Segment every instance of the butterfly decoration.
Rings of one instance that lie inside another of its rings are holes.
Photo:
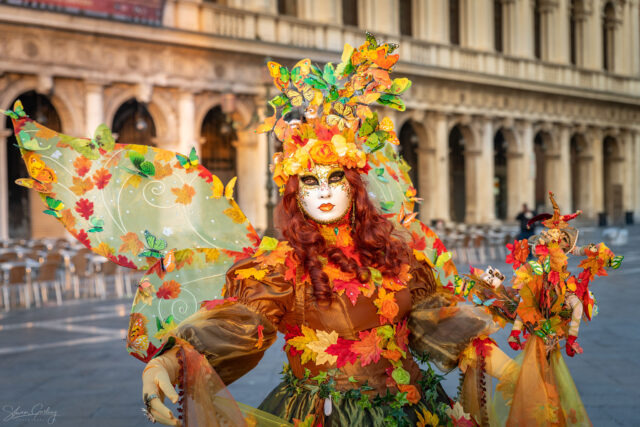
[[[27,117],[22,104],[19,100],[15,102],[13,111],[11,110],[0,110],[0,112],[11,118],[15,120],[17,120],[21,118]]]
[[[460,295],[466,298],[469,294],[471,290],[475,286],[476,282],[472,280],[466,280],[461,277],[457,275],[454,278],[455,285],[454,290],[454,295]]]
[[[388,183],[390,181],[384,176],[385,170],[384,168],[375,168],[375,170],[376,178],[380,181],[384,183]]]
[[[535,334],[542,338],[546,336],[550,335],[554,332],[554,328],[552,327],[550,319],[547,319],[539,328],[535,330]]]
[[[167,248],[167,243],[164,239],[158,238],[153,235],[147,230],[145,230],[144,233],[146,243],[145,248],[146,249],[139,254],[140,257],[149,257],[162,258],[163,254],[162,252]]]
[[[550,258],[550,256],[547,256],[543,261],[542,265],[544,272],[549,273],[551,269]]]
[[[528,263],[532,270],[535,275],[542,275],[544,270],[543,271],[543,266],[537,261],[533,260],[529,260]]]
[[[89,220],[92,226],[88,231],[89,232],[102,232],[104,229],[104,220],[95,216],[91,216]]]
[[[46,195],[45,200],[48,207],[49,208],[43,211],[46,215],[47,214],[51,215],[57,218],[61,218],[62,216],[60,211],[65,207],[62,201],[53,198]]]
[[[140,176],[144,178],[148,178],[154,176],[156,172],[155,167],[153,163],[145,159],[144,155],[132,150],[128,152],[128,158],[132,163],[136,170],[131,169],[123,166],[118,166],[121,168],[132,174]]]
[[[392,200],[390,201],[381,201],[380,204],[382,210],[386,212],[391,212],[395,204],[396,203]]]
[[[612,258],[609,263],[609,266],[613,268],[614,269],[618,269],[621,265],[622,261],[624,258],[624,256],[620,255]]]
[[[162,264],[161,264],[163,271],[171,273],[176,267],[176,263],[175,250],[171,250],[163,257],[162,258]]]
[[[47,150],[52,146],[50,145],[44,147],[40,146],[37,140],[32,138],[24,129],[18,133],[17,144],[14,145],[21,149],[29,151],[40,151]]]
[[[492,305],[496,300],[496,298],[493,298],[483,301],[474,293],[473,295],[472,293],[472,300],[474,304],[488,307]]]
[[[273,61],[269,61],[267,64],[270,74],[274,81],[274,83],[279,90],[284,91],[284,89],[288,88],[291,75],[287,68]]]
[[[93,160],[99,159],[101,154],[111,151],[115,146],[115,141],[107,125],[101,124],[97,128],[92,139],[80,138],[71,138],[62,141],[68,145],[88,159]]]
[[[343,102],[336,101],[332,106],[333,111],[337,114],[331,113],[326,116],[326,121],[328,125],[332,127],[337,125],[339,130],[342,131],[346,127],[350,127],[356,118],[354,114],[354,109],[352,106],[341,103]]]
[[[57,182],[57,178],[53,170],[47,167],[46,165],[38,155],[34,153],[27,153],[24,155],[28,173],[32,178],[19,179],[15,182],[20,185],[28,188],[32,188],[43,193],[49,193],[53,190],[51,184]]]
[[[20,178],[15,180],[15,183],[23,187],[33,189],[38,192],[47,194],[52,192],[53,188],[51,183],[44,183],[34,179],[30,178]]]
[[[199,164],[199,159],[197,155],[195,147],[192,147],[188,157],[178,153],[176,153],[176,157],[181,166],[185,169],[196,168]]]

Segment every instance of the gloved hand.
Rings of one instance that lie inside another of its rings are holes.
[[[172,384],[176,382],[179,371],[179,365],[177,357],[177,352],[179,348],[176,347],[157,357],[149,362],[145,368],[142,375],[143,389],[143,402],[150,396],[156,395],[158,397],[149,400],[149,411],[156,421],[162,424],[173,426],[182,426],[181,422],[164,404],[164,397],[167,397],[174,403],[178,402],[179,396]]]
[[[522,349],[523,347],[519,337],[521,333],[521,331],[516,329],[517,330],[512,330],[510,335],[508,338],[508,343],[512,349],[517,351]]]
[[[575,336],[570,335],[567,337],[566,344],[566,352],[568,356],[573,357],[576,353],[581,354],[583,353],[583,349],[581,347],[576,341],[577,337]]]

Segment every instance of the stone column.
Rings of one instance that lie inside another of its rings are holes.
[[[507,55],[514,55],[516,50],[516,45],[515,43],[517,35],[517,30],[515,8],[515,0],[502,0],[503,31],[503,53]]]
[[[321,2],[313,0],[299,0],[298,5],[299,9],[298,14],[301,19],[305,19],[316,22],[335,24],[342,25],[342,15],[341,0],[326,0]]]
[[[602,45],[603,41],[602,36],[602,19],[600,7],[593,6],[595,7],[585,14],[583,45],[584,61],[582,65],[586,68],[594,70],[598,70],[602,69],[603,60],[602,55],[603,50]]]
[[[7,147],[7,139],[12,133],[12,131],[8,129],[2,129],[0,132],[0,239],[9,239],[9,207],[8,205],[9,197],[8,168]]]
[[[595,214],[597,215],[605,213],[604,199],[603,168],[603,152],[602,139],[603,137],[601,129],[597,128],[591,128],[587,133],[587,137],[590,143],[593,160],[591,164],[592,167],[590,173],[591,178],[592,204],[592,208]]]
[[[553,62],[564,64],[569,64],[570,41],[569,34],[569,11],[570,5],[569,0],[557,0],[552,7],[549,16],[549,26],[546,33],[548,42],[549,54],[548,59]]]
[[[634,220],[636,223],[640,223],[640,132],[637,131],[633,132],[634,140],[634,148],[633,157],[634,157],[632,189],[633,190],[634,206]]]
[[[553,166],[553,180],[547,182],[555,187],[555,198],[558,204],[565,210],[569,210],[572,204],[571,183],[570,147],[570,128],[565,124],[560,124],[556,133],[558,138],[558,142],[557,146],[559,151],[557,159],[558,163]]]
[[[178,107],[178,152],[187,155],[194,145],[198,151],[201,145],[196,142],[195,133],[195,109],[194,94],[190,92],[186,91],[179,94]]]
[[[522,186],[519,192],[519,205],[526,203],[530,208],[535,209],[535,190],[536,168],[533,143],[534,145],[533,125],[531,121],[521,121],[516,124],[517,132],[517,137],[520,140],[518,145],[521,149],[522,156],[519,167],[519,173]],[[521,206],[518,205],[516,215],[520,210]]]
[[[449,27],[448,0],[431,0],[426,3],[426,39],[434,43],[449,44]]]
[[[629,74],[633,76],[638,76],[640,73],[640,55],[637,53],[640,52],[640,19],[639,6],[637,0],[629,2],[629,10],[630,8],[629,17],[629,40],[630,48],[629,61],[631,61],[629,65]]]
[[[399,9],[397,0],[362,0],[363,7],[358,10],[362,15],[363,28],[374,29],[382,34],[399,35]]]
[[[513,6],[513,13],[514,23],[508,36],[513,38],[513,50],[511,53],[515,56],[530,58],[534,57],[533,20],[533,9],[532,2],[528,0],[516,0]],[[507,38],[505,34],[505,39]]]
[[[634,202],[633,197],[633,174],[634,158],[633,154],[634,152],[634,134],[630,131],[625,131],[622,135],[622,152],[623,159],[620,163],[621,173],[622,174],[621,181],[623,189],[623,212],[628,212],[633,211]]]
[[[237,169],[238,183],[236,189],[238,197],[237,202],[256,229],[264,231],[266,227],[266,211],[267,195],[265,190],[267,171],[267,144],[268,138],[267,134],[257,134],[252,130],[238,132],[238,139],[235,145],[237,156]]]
[[[91,137],[93,136],[96,129],[100,124],[104,123],[104,110],[103,89],[103,85],[95,82],[85,82],[85,130],[86,136]]]
[[[493,18],[493,0],[461,0],[460,5],[462,22],[460,24],[461,32],[461,44],[466,47],[484,51],[494,51],[494,38],[493,29],[494,25]]]
[[[481,145],[480,147],[481,151],[477,170],[478,174],[477,178],[478,204],[478,222],[483,223],[490,223],[495,221],[495,205],[494,182],[495,169],[494,164],[494,128],[492,118],[484,117],[478,120],[482,130],[480,139]]]
[[[443,112],[428,112],[426,119],[426,127],[429,140],[427,146],[433,151],[433,155],[423,153],[421,148],[420,156],[432,157],[432,163],[426,163],[432,165],[431,170],[424,171],[422,168],[424,157],[419,157],[419,164],[421,168],[421,180],[426,178],[429,182],[421,182],[421,197],[425,199],[420,207],[422,216],[423,210],[427,212],[427,218],[432,219],[441,219],[445,221],[450,221],[449,178],[448,131],[447,127],[448,119]]]

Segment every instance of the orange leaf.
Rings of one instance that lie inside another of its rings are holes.
[[[156,162],[156,161],[160,161],[167,162],[175,158],[175,154],[171,151],[158,149],[153,149],[156,153],[154,160],[154,166]]]
[[[83,177],[90,169],[92,164],[91,160],[87,158],[82,155],[80,155],[74,160],[73,165],[77,174],[81,177]]]
[[[360,360],[363,367],[369,364],[378,362],[382,353],[381,344],[381,338],[375,329],[370,331],[363,331],[359,332],[359,341],[354,342],[351,346],[351,351],[360,355],[361,359]]]
[[[70,231],[71,231],[75,230],[76,220],[71,209],[64,209],[61,213],[62,215],[60,219],[60,220],[66,228]]]
[[[185,183],[182,188],[172,188],[171,190],[176,196],[176,203],[180,203],[186,205],[191,203],[193,197],[196,193],[195,189],[191,186]]]
[[[119,238],[124,242],[119,248],[119,252],[129,252],[136,256],[141,252],[144,247],[144,245],[139,239],[135,232],[129,232]]]
[[[165,165],[157,160],[153,162],[155,167],[155,173],[154,177],[157,179],[162,179],[172,174],[173,170],[170,164],[166,163]]]
[[[167,281],[169,282],[164,282],[162,286],[158,290],[156,294],[157,298],[168,299],[172,299],[177,298],[180,293],[180,289],[181,285],[174,280]]]
[[[98,247],[93,249],[95,253],[102,256],[107,257],[107,258],[111,256],[115,253],[115,249],[110,246],[106,243],[105,242],[101,242]]]
[[[86,192],[91,190],[94,186],[94,185],[90,177],[84,180],[81,178],[73,177],[73,185],[69,187],[71,191],[78,196],[83,196]]]
[[[103,189],[109,182],[112,176],[109,172],[109,170],[105,168],[101,168],[97,170],[96,171],[93,177],[93,180],[98,190],[99,189]]]

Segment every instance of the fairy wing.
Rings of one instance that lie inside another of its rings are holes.
[[[143,145],[126,145],[115,143],[107,126],[101,125],[92,139],[76,138],[53,131],[30,119],[24,112],[18,100],[13,111],[4,113],[12,118],[16,136],[31,179],[19,181],[40,192],[49,213],[53,215],[83,244],[97,253],[123,266],[146,271],[170,249],[201,248],[213,248],[233,254],[246,252],[258,242],[257,234],[233,198],[234,178],[225,188],[219,178],[200,165],[186,168],[181,165],[174,152]]]
[[[408,231],[411,237],[409,244],[418,260],[423,260],[435,268],[436,278],[441,285],[453,289],[457,272],[456,268],[451,258],[452,254],[446,248],[433,230],[418,220],[414,211],[417,195],[408,173],[410,168],[406,162],[396,152],[391,143],[387,141],[382,147],[376,147],[375,151],[368,153],[368,162],[369,170],[366,176],[367,186],[370,196],[386,217],[394,222],[398,227],[402,227]]]

